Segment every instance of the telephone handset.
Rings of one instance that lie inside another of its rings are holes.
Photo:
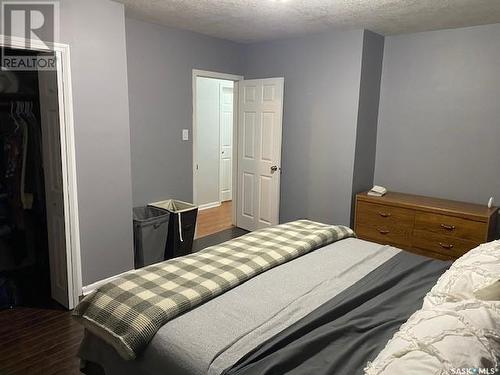
[[[375,196],[383,196],[387,193],[387,189],[386,188],[382,186],[374,185],[372,189],[368,192],[368,195]]]

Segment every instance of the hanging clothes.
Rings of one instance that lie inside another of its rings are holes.
[[[26,170],[26,164],[28,153],[28,138],[29,132],[28,125],[20,115],[19,120],[22,131],[22,166],[21,175],[20,194],[21,204],[23,209],[31,209],[33,202],[33,195],[25,193],[26,175],[27,171]]]
[[[27,152],[24,175],[24,182],[22,186],[22,202],[25,210],[32,209],[36,210],[45,217],[45,195],[43,171],[42,138],[40,124],[38,119],[35,115],[33,109],[34,104],[31,102],[27,104],[27,109],[20,114],[27,126]]]
[[[24,211],[35,209],[40,216],[45,218],[45,193],[43,177],[42,148],[42,139],[39,121],[33,111],[34,104],[30,102],[13,102],[10,107],[10,113],[3,112],[0,116],[0,133],[3,141],[0,145],[1,160],[0,177],[0,194],[7,194],[11,215],[11,221],[17,229],[25,229]]]
[[[23,175],[23,163],[25,150],[27,146],[27,135],[14,110],[14,104],[12,104],[10,113],[2,116],[1,131],[4,136],[3,151],[2,149],[4,165],[2,176],[2,189],[1,193],[7,194],[7,199],[10,210],[10,222],[18,229],[24,229],[24,215],[21,198]]]

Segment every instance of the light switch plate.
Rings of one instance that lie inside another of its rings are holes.
[[[189,139],[189,129],[183,129],[182,132],[182,140],[184,141],[188,141]]]

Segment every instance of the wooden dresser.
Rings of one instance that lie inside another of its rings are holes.
[[[490,209],[486,206],[393,192],[388,192],[385,196],[381,197],[370,196],[365,193],[356,194],[355,230],[359,238],[383,244],[387,244],[438,259],[455,259],[482,243],[494,240],[498,213],[498,208],[494,207]]]

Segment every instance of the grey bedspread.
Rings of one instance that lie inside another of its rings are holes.
[[[143,353],[135,361],[123,361],[110,346],[88,333],[80,349],[81,358],[98,364],[104,368],[107,375],[144,375],[163,374],[176,375],[217,374],[230,367],[246,354],[264,342],[299,320],[365,276],[399,252],[397,249],[356,239],[345,239],[303,256],[264,273],[165,324],[158,332]]]
[[[352,286],[329,301],[304,318],[287,328],[252,352],[248,354],[235,366],[223,375],[269,375],[280,374],[297,375],[364,374],[363,370],[369,360],[373,360],[403,323],[417,310],[421,307],[423,298],[451,263],[431,259],[408,253],[402,252],[391,259]]]
[[[343,239],[355,237],[354,232],[348,227],[337,225],[330,225],[307,220],[298,220],[258,230],[245,235],[205,249],[199,252],[157,263],[138,270],[131,271],[104,284],[85,297],[73,311],[73,317],[88,330],[114,347],[124,359],[131,360],[137,357],[165,323],[266,271],[320,248]]]

